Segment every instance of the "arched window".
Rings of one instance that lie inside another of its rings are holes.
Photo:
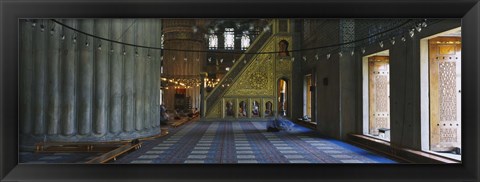
[[[232,101],[227,101],[225,104],[225,116],[228,117],[233,117],[234,115],[234,102]]]
[[[232,28],[225,28],[224,37],[224,45],[225,49],[229,50],[233,50],[234,48],[234,29]]]
[[[265,117],[268,117],[273,116],[273,110],[272,112],[273,106],[272,102],[269,101],[265,103]]]

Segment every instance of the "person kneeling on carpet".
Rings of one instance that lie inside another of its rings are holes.
[[[272,120],[268,120],[267,123],[267,132],[278,132],[280,130],[277,122],[277,119],[270,119]]]
[[[281,130],[285,130],[288,131],[292,130],[295,124],[287,119],[283,117],[279,116],[273,119],[268,121],[267,124],[267,132],[277,132]]]

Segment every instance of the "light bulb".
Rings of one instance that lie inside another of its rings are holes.
[[[421,32],[422,28],[421,24],[419,24],[414,28],[419,32]]]
[[[302,57],[302,58],[305,62],[307,60],[305,56]]]
[[[342,57],[343,56],[342,52],[337,53],[339,54],[339,57]]]
[[[405,35],[404,37],[403,34],[401,39],[404,43],[406,40]]]
[[[362,54],[365,54],[365,50],[366,52],[365,48],[362,48],[361,50]]]
[[[382,49],[384,45],[382,40],[381,42],[380,40],[379,45]]]
[[[41,30],[40,28],[41,32],[44,32],[44,25],[42,25],[44,24],[40,25]]]
[[[36,27],[36,23],[34,22],[33,21],[31,25],[33,26],[31,27]]]
[[[390,41],[393,46],[395,43],[395,37],[392,37]]]
[[[422,27],[425,28],[428,26],[426,22],[426,20],[422,23]]]
[[[234,59],[233,58],[232,63],[235,63],[236,60]]]
[[[85,46],[88,47],[89,45],[88,41],[87,43],[86,41]]]
[[[414,35],[414,29],[411,29],[409,32],[410,37],[413,37]]]
[[[317,53],[315,56],[316,61],[317,60],[319,60],[319,57]]]
[[[124,50],[123,53],[124,56],[128,53]]]
[[[65,40],[65,35],[62,35],[61,38],[61,40]]]
[[[351,52],[351,56],[354,56],[355,51],[353,49]]]
[[[97,49],[100,51],[102,50],[102,48],[101,44],[99,44]]]
[[[293,63],[295,61],[295,57],[292,57],[291,60]]]
[[[327,55],[327,59],[330,59],[330,56],[332,55],[328,54]]]
[[[54,28],[53,27],[50,31],[50,33],[52,36],[55,32]]]

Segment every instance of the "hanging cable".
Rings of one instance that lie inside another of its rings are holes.
[[[153,47],[149,46],[139,45],[112,40],[95,35],[76,29],[60,22],[54,19],[50,20],[62,26],[72,30],[76,32],[102,40],[110,42],[115,43],[121,44],[125,46],[132,46],[138,48],[142,48],[158,50],[174,51],[193,52],[213,52],[220,53],[243,54],[273,54],[280,53],[280,51],[258,52],[245,52],[241,51],[239,52],[225,51],[221,51],[215,50],[217,51],[207,50],[195,50],[173,49],[169,48]],[[372,35],[367,37],[349,42],[328,45],[308,48],[292,50],[288,52],[297,52],[315,50],[319,49],[337,47],[351,44],[361,42],[366,40],[392,31],[402,27],[412,22],[413,20],[409,19],[399,25],[378,33]],[[412,36],[414,35],[409,35]]]

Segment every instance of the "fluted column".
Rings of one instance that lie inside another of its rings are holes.
[[[21,145],[31,145],[35,142],[42,141],[106,141],[130,139],[154,135],[160,133],[159,113],[160,65],[160,50],[149,50],[112,43],[75,32],[49,20],[35,20],[36,24],[32,27],[32,21],[21,20],[20,27],[20,113]],[[159,19],[69,19],[59,21],[73,28],[101,37],[128,43],[156,47],[160,47],[161,23]]]

